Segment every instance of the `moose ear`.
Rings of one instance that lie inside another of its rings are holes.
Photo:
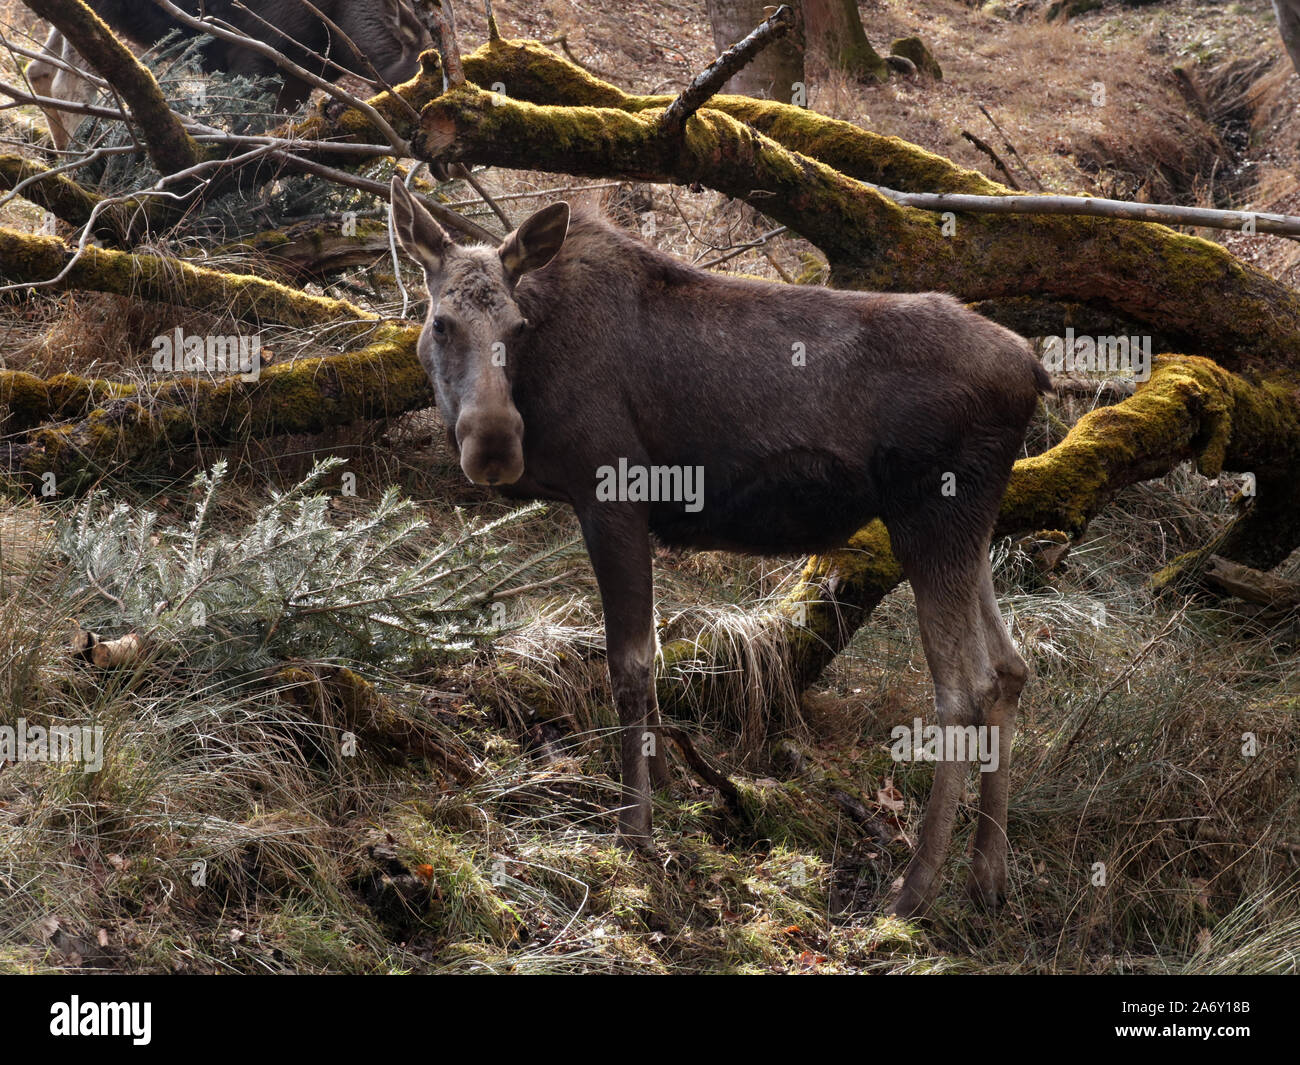
[[[504,240],[498,251],[509,281],[513,285],[523,274],[543,267],[557,254],[567,234],[570,215],[569,205],[564,200],[543,208],[532,215]]]
[[[392,220],[394,232],[403,250],[427,271],[435,274],[440,271],[444,255],[451,239],[423,205],[414,198],[398,178],[393,178],[391,185]]]

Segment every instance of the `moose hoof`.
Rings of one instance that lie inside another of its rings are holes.
[[[652,837],[648,834],[638,833],[633,833],[620,829],[617,836],[617,842],[623,848],[634,853],[649,857],[658,857],[658,853],[654,845]]]
[[[971,869],[966,888],[968,898],[978,907],[992,911],[998,910],[1006,896],[1006,873],[1004,864],[1000,869],[991,867],[977,859]]]
[[[934,881],[922,883],[923,878],[915,876],[904,876],[902,885],[896,889],[897,893],[887,907],[889,914],[906,919],[925,917],[933,902]]]
[[[887,909],[889,913],[903,919],[923,918],[930,908],[930,901],[921,895],[903,890]]]

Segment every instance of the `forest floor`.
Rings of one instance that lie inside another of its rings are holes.
[[[623,853],[612,839],[617,774],[597,596],[571,514],[549,507],[500,533],[502,550],[542,563],[532,591],[507,600],[510,633],[428,668],[397,671],[384,662],[356,663],[399,721],[446,737],[472,771],[455,775],[433,757],[322,756],[341,729],[337,706],[311,717],[276,694],[237,697],[168,662],[104,676],[68,655],[66,619],[85,616],[87,595],[56,543],[77,501],[0,500],[0,723],[94,720],[110,738],[104,770],[0,761],[0,971],[261,972],[1295,972],[1300,966],[1300,625],[1234,601],[1170,601],[1152,594],[1149,576],[1223,528],[1237,483],[1182,470],[1120,493],[1056,572],[1042,574],[1017,542],[994,543],[998,599],[1032,671],[1012,763],[1011,900],[998,916],[975,912],[961,896],[977,781],[964,797],[944,889],[930,919],[912,924],[881,916],[883,902],[914,846],[932,771],[891,758],[891,728],[930,716],[931,691],[908,588],[897,589],[798,706],[764,721],[765,697],[781,680],[758,635],[764,613],[797,576],[801,561],[657,553],[661,637],[711,630],[742,646],[754,668],[731,705],[706,706],[689,725],[705,754],[735,779],[743,801],[733,811],[678,764],[673,788],[655,798],[657,864]],[[1073,20],[1047,23],[1036,0],[881,0],[860,5],[873,44],[916,33],[932,47],[945,77],[865,86],[825,71],[810,71],[810,106],[999,176],[962,130],[1002,147],[982,105],[1018,150],[1017,177],[1029,188],[1300,213],[1300,81],[1283,55],[1267,0],[1105,5]],[[105,479],[108,495],[180,529],[194,510],[188,471],[227,458],[232,470],[211,522],[233,536],[324,453],[345,456],[358,496],[332,502],[347,516],[363,513],[390,484],[417,502],[429,526],[411,534],[412,551],[454,538],[468,513],[492,519],[512,507],[465,482],[430,411],[385,423],[211,450]],[[674,91],[714,56],[703,0],[495,0],[503,33],[564,42],[595,73],[636,91]],[[171,327],[172,309],[90,293],[9,298],[0,311],[0,361],[9,368],[131,376],[147,372],[149,338]],[[682,188],[587,182],[616,220],[654,212],[653,242],[686,260],[705,261],[772,228],[753,208]],[[773,277],[802,274],[816,250],[792,234],[730,259],[721,270]],[[1300,284],[1300,252],[1291,240],[1202,232],[1287,283]],[[487,172],[485,181],[517,215],[580,183],[550,174]],[[1047,403],[1027,442],[1036,451],[1092,405],[1074,396]],[[0,224],[35,229],[37,212],[19,199],[0,208]],[[486,36],[478,5],[457,12],[466,49]],[[0,24],[35,26],[16,0],[0,0]],[[311,337],[268,340],[310,351]]]

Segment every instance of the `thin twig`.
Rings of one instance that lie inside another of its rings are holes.
[[[336,169],[295,155],[289,152],[278,152],[275,157],[289,167],[324,177],[341,184],[375,194],[387,200],[389,189],[387,184]],[[459,215],[434,199],[413,193],[416,199],[424,205],[439,222],[473,239],[492,245],[499,244],[500,238],[476,223]]]
[[[401,262],[397,245],[393,206],[390,200],[387,218],[387,233],[390,253],[396,283],[402,298],[401,317],[406,318],[410,301],[410,295],[403,281],[401,273]],[[423,164],[419,164],[408,171],[404,183],[406,188],[410,193],[417,172],[422,168]]]
[[[365,52],[331,19],[310,0],[297,0],[313,14],[331,31],[332,35],[344,44],[367,70],[369,75],[360,75],[334,60],[315,51],[307,49],[301,43],[296,41],[286,32],[255,13],[241,0],[233,0],[234,6],[243,10],[260,23],[281,37],[292,42],[312,57],[319,59],[330,67],[343,73],[367,78],[377,90],[387,92],[405,108],[409,116],[418,120],[418,111],[404,98],[394,93],[393,87],[375,67]]]
[[[730,779],[713,768],[696,750],[689,736],[681,729],[665,723],[658,727],[664,733],[676,744],[692,770],[708,784],[718,790],[733,811],[740,810],[740,798],[738,790]]]
[[[504,226],[507,233],[515,228],[509,217],[469,168],[465,166],[463,177],[466,182],[477,192],[482,199],[496,215]]]
[[[107,82],[91,70],[77,68],[72,64],[51,53],[43,51],[39,52],[25,48],[10,41],[4,36],[0,34],[0,41],[7,51],[18,54],[26,58],[43,61],[75,75],[101,89],[108,88]],[[26,72],[24,71],[24,80],[26,81]]]
[[[126,112],[91,104],[83,104],[52,97],[46,97],[24,91],[5,82],[0,82],[0,91],[11,97],[11,101],[0,104],[0,111],[27,104],[36,104],[42,108],[86,115],[124,122],[130,122]]]
[[[727,261],[739,255],[748,250],[761,247],[774,238],[789,231],[787,226],[779,226],[763,234],[754,240],[734,247],[725,253],[706,262],[699,264],[699,269],[709,269]]]
[[[985,107],[981,103],[977,107],[1002,138],[1006,148],[1020,165],[1028,176],[1034,183],[1039,191],[1044,191],[1044,187],[1033,170],[1029,167],[1007,135]]]
[[[963,129],[960,135],[976,148],[990,158],[997,169],[1003,174],[1011,188],[1017,191],[1022,191],[1022,187],[1007,166],[994,149],[979,137]]]
[[[615,80],[613,75],[584,61],[574,53],[569,44],[567,35],[562,34],[555,37],[538,42],[544,45],[558,44],[566,56],[576,65],[597,77],[610,82]]]

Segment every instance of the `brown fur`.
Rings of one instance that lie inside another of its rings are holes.
[[[1040,392],[1051,384],[1024,340],[943,295],[848,292],[725,277],[682,264],[586,211],[575,213],[557,239],[561,209],[554,204],[525,223],[498,251],[457,248],[398,183],[394,183],[394,222],[404,248],[424,265],[432,305],[418,348],[469,477],[517,496],[563,500],[574,507],[583,529],[604,605],[611,684],[622,724],[624,806],[620,834],[633,845],[650,847],[650,782],[666,775],[657,735],[650,532],[675,545],[772,554],[804,553],[836,547],[875,516],[886,521],[895,554],[912,584],[941,724],[999,726],[1000,769],[983,775],[970,890],[992,904],[1005,892],[1007,776],[1015,711],[1027,671],[1008,637],[994,595],[987,551],[997,509]],[[932,900],[967,766],[940,761],[918,848],[894,907],[898,913],[920,914]],[[704,480],[697,510],[686,500],[602,500],[599,471],[622,460],[630,466],[700,468]],[[507,269],[520,247],[533,249],[522,269]],[[499,367],[486,356],[495,343],[507,354]]]

